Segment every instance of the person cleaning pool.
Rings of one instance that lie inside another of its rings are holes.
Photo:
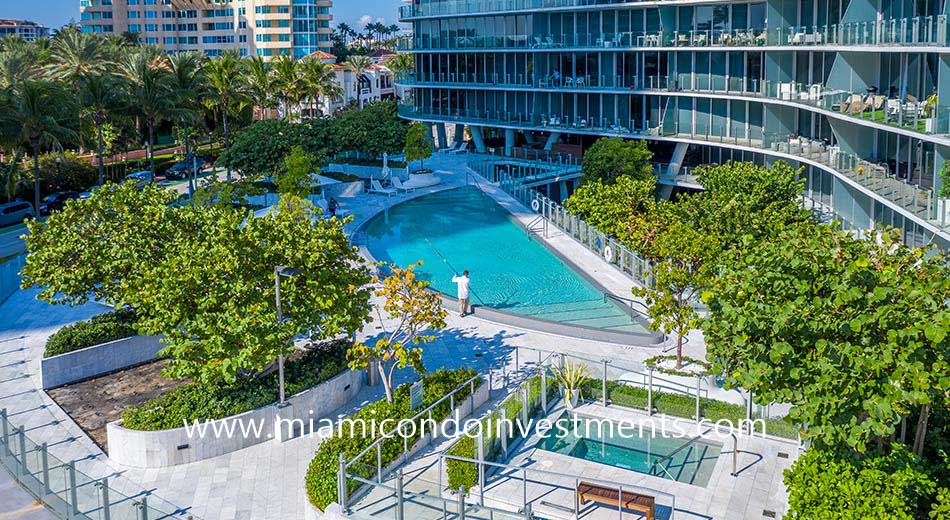
[[[453,276],[452,281],[458,285],[457,294],[459,305],[460,316],[465,316],[468,314],[470,297],[470,286],[469,273],[466,269],[461,276]]]

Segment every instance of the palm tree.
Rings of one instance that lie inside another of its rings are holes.
[[[51,79],[65,81],[75,85],[84,77],[104,73],[110,69],[110,62],[105,40],[91,33],[83,33],[77,30],[70,29],[61,31],[51,40],[49,57],[48,62],[44,69]]]
[[[210,61],[206,66],[206,72],[210,93],[218,99],[218,108],[221,112],[225,139],[225,149],[230,151],[230,130],[228,122],[228,115],[233,103],[241,98],[245,92],[245,85],[243,81],[242,62],[238,49],[227,49],[216,59]],[[228,165],[227,174],[228,183],[231,181],[231,169]]]
[[[34,48],[30,46],[25,46],[3,45],[3,49],[0,53],[0,88],[10,88],[19,83],[31,79],[36,79],[42,74],[42,70]]]
[[[14,149],[13,155],[7,163],[0,163],[0,188],[7,202],[12,201],[20,191],[21,188],[25,188],[29,185],[29,181],[20,167],[20,149]]]
[[[401,53],[385,62],[385,65],[391,70],[395,72],[402,72],[414,69],[415,64],[413,54]]]
[[[274,79],[279,99],[283,107],[285,119],[291,120],[291,106],[299,106],[303,93],[303,89],[298,62],[290,56],[282,56],[273,62]]]
[[[145,48],[140,52],[132,53],[123,65],[123,72],[127,80],[126,84],[128,96],[132,100],[131,107],[133,113],[143,119],[148,131],[147,151],[153,180],[155,175],[154,152],[154,127],[160,122],[180,112],[176,106],[172,84],[172,78],[165,55],[150,48]]]
[[[275,89],[275,82],[273,73],[269,63],[259,56],[254,56],[245,62],[245,77],[247,94],[254,104],[254,106],[260,108],[262,120],[267,110],[271,109],[274,105],[273,92]]]
[[[34,172],[34,209],[39,214],[41,184],[39,165],[40,152],[44,146],[50,146],[63,140],[73,138],[77,135],[75,131],[64,124],[64,115],[72,113],[72,97],[66,94],[58,83],[42,80],[30,80],[22,82],[9,90],[7,109],[0,112],[5,119],[2,123],[7,135],[7,140],[14,142],[27,143],[31,148],[33,154]]]
[[[118,79],[104,74],[85,76],[81,81],[80,100],[85,112],[91,118],[96,129],[97,143],[98,184],[102,185],[104,181],[104,166],[103,157],[104,153],[103,126],[107,122],[110,112],[116,112],[125,107],[124,86],[120,84]]]
[[[367,56],[360,56],[352,56],[343,64],[355,72],[357,84],[357,89],[356,89],[359,108],[363,108],[363,102],[360,90],[360,81],[364,73],[372,64],[372,60]]]
[[[185,145],[185,155],[186,161],[191,155],[190,124],[197,122],[200,115],[199,108],[206,91],[206,85],[203,68],[204,64],[204,59],[202,54],[195,52],[186,52],[169,55],[168,62],[171,72],[171,87],[178,106],[178,119],[183,125]],[[193,175],[189,183],[189,191],[193,194],[195,188],[194,184],[195,180]]]
[[[340,23],[337,27],[337,31],[342,39],[343,46],[346,47],[348,43],[354,32],[352,28],[348,24],[344,23]]]
[[[320,97],[328,97],[331,103],[342,98],[344,94],[343,88],[336,83],[336,73],[332,66],[315,59],[305,59],[301,64],[301,78],[308,101],[312,117],[313,105],[319,102]]]

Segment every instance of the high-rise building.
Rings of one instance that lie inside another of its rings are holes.
[[[50,32],[49,28],[30,21],[17,20],[11,19],[0,19],[0,37],[11,35],[15,35],[20,37],[24,40],[30,42],[40,38],[49,36]]]
[[[228,48],[239,48],[244,55],[258,54],[268,60],[282,54],[298,58],[330,47],[332,0],[80,0],[81,24],[85,32],[113,34],[136,33],[144,43],[159,45],[170,52],[199,51],[213,57]]]
[[[435,124],[437,139],[446,145],[446,123],[468,126],[475,148],[496,146],[510,154],[524,147],[580,155],[600,135],[647,140],[660,164],[655,169],[667,196],[675,189],[697,189],[689,166],[740,160],[765,164],[781,159],[803,168],[805,204],[855,231],[887,225],[902,228],[907,244],[935,243],[950,247],[950,199],[940,197],[942,185],[949,181],[950,161],[950,49],[945,1],[737,0],[413,0],[400,11],[401,20],[413,25],[413,34],[400,48],[415,55],[415,70],[396,78],[399,85],[412,88],[412,100],[400,108],[404,117]]]

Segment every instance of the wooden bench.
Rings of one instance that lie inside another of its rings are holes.
[[[580,482],[577,486],[576,493],[581,505],[589,501],[644,513],[647,520],[654,520],[655,498],[651,496],[625,491],[621,493],[619,489],[588,482]]]

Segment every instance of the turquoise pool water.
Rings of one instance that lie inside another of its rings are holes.
[[[642,436],[630,434],[630,429],[625,430],[623,436],[593,427],[586,431],[582,420],[580,428],[574,429],[569,435],[558,437],[556,429],[538,443],[537,448],[582,459],[702,487],[707,485],[721,451],[721,446],[699,440],[690,442],[690,438],[654,437],[648,429],[643,429]],[[568,421],[563,418],[558,422]]]
[[[643,333],[646,329],[612,301],[604,302],[603,293],[564,263],[512,221],[511,214],[475,187],[465,187],[423,196],[398,205],[375,217],[365,227],[368,249],[376,259],[404,266],[421,260],[425,263],[418,270],[434,289],[455,297],[456,287],[451,280],[455,272],[470,270],[472,303],[531,317],[591,327],[627,332]]]

